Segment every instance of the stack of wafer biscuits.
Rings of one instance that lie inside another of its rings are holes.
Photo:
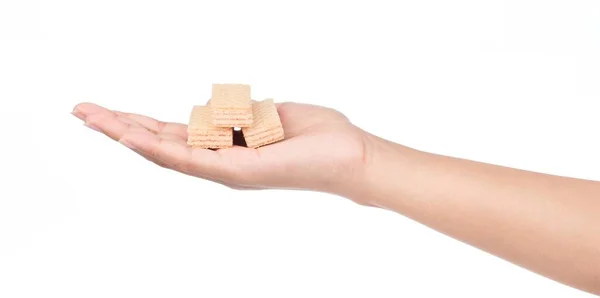
[[[251,99],[250,86],[242,84],[212,84],[212,96],[206,105],[198,105],[193,107],[189,120],[188,131],[188,145],[193,148],[212,149],[220,149],[234,147],[233,132],[234,128],[240,128],[248,148],[259,148],[283,140],[285,135],[275,103],[272,99],[257,101]]]

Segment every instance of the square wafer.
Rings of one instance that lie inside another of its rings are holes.
[[[247,127],[251,126],[253,122],[252,103],[250,93],[250,86],[245,84],[212,84],[212,95],[210,101],[208,103],[212,111],[212,122],[215,127]]]
[[[252,126],[248,127],[242,127],[242,131],[247,147],[252,148],[256,148],[274,143],[283,140],[285,136],[281,121],[275,104],[272,98],[252,103],[254,119]]]
[[[233,146],[233,133],[232,128],[226,128],[216,127],[213,125],[211,109],[209,106],[194,106],[191,113],[187,130],[188,134],[188,139],[187,141],[188,145],[194,148],[211,149],[229,148]]]

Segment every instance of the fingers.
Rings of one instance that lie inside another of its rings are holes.
[[[102,133],[114,140],[118,140],[127,130],[136,131],[142,133],[148,131],[128,118],[118,116],[113,112],[107,109],[92,103],[83,103],[76,106],[73,111],[73,115],[84,121],[86,126]]]
[[[131,130],[132,132],[145,133],[150,134],[150,132],[144,128],[136,125],[134,123],[123,121],[117,117],[117,115],[110,113],[99,113],[85,117],[85,125],[95,130],[105,134],[113,140],[118,141],[127,131]]]
[[[125,117],[134,121],[140,125],[151,131],[155,133],[161,133],[177,135],[183,138],[187,138],[187,125],[182,124],[178,123],[173,123],[163,122],[152,118],[147,116],[137,114],[120,112],[121,111],[114,111],[117,115]]]
[[[179,123],[171,123],[159,121],[150,117],[137,114],[113,111],[92,103],[81,103],[74,107],[73,115],[82,120],[85,121],[86,125],[93,129],[100,130],[101,126],[109,126],[107,132],[112,139],[118,140],[120,131],[122,135],[124,128],[129,128],[133,126],[142,127],[155,134],[173,135],[178,136],[183,139],[187,139],[187,126]],[[114,123],[115,119],[125,124],[125,126]]]
[[[120,138],[119,142],[151,160],[155,160],[160,161],[163,165],[174,170],[224,184],[231,176],[231,169],[219,157],[218,153],[215,151],[200,149],[191,149],[185,143],[180,140],[175,140],[162,138],[158,135],[134,132],[128,132]]]
[[[102,107],[92,103],[83,102],[75,106],[72,113],[77,117],[82,120],[85,120],[86,117],[94,114],[103,113],[110,113],[110,111]]]
[[[156,158],[168,164],[175,165],[184,165],[185,163],[189,163],[190,157],[190,150],[179,143],[171,140],[161,138],[155,134],[132,132],[128,132],[119,139],[118,141],[124,145],[143,154],[153,158]]]

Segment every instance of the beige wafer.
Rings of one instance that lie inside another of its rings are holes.
[[[248,127],[242,127],[243,134],[247,147],[252,148],[256,148],[274,143],[284,139],[285,135],[277,109],[273,99],[268,99],[252,103],[254,119],[252,126]]]
[[[188,134],[188,139],[187,141],[188,145],[194,148],[211,149],[229,148],[233,146],[233,135],[232,128],[227,128],[215,127],[213,124],[211,110],[209,106],[194,106],[191,113],[187,130]]]
[[[250,93],[250,86],[245,84],[212,84],[212,95],[209,104],[212,111],[212,125],[219,127],[247,127],[251,126],[253,122],[252,103]]]

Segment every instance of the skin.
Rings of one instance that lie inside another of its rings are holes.
[[[217,150],[190,149],[186,144],[186,124],[166,123],[141,115],[110,110],[91,103],[80,103],[72,112],[89,127],[101,132],[162,167],[225,185],[234,189],[251,190],[273,188],[317,191],[337,195],[351,200],[361,205],[386,209],[408,217],[443,233],[543,276],[590,293],[600,295],[600,182],[563,177],[514,169],[419,151],[375,136],[353,125],[344,115],[330,108],[296,103],[278,103],[278,110],[286,135],[286,140],[256,149],[241,147]]]

